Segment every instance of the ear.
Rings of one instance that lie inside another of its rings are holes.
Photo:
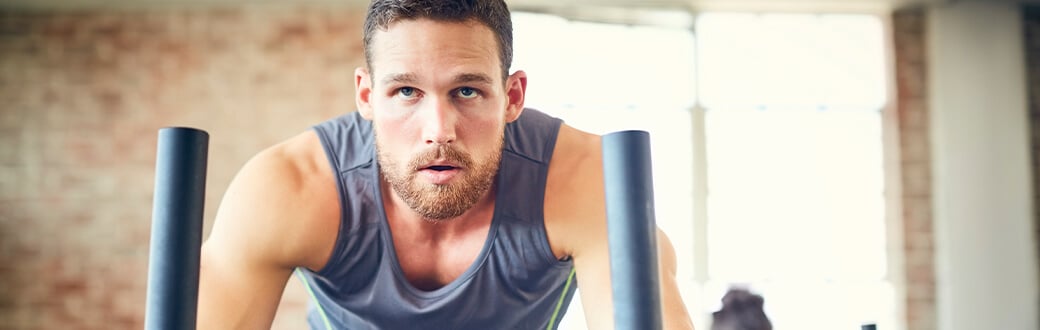
[[[368,120],[373,120],[373,111],[370,98],[372,93],[372,80],[369,71],[363,67],[359,67],[355,69],[356,106],[362,117]]]
[[[505,117],[506,122],[513,122],[519,117],[523,110],[527,83],[527,77],[525,71],[519,70],[507,77],[506,85],[507,105]]]

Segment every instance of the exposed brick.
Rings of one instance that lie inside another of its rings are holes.
[[[911,233],[932,233],[932,202],[931,197],[923,196],[921,197],[907,197],[903,199],[903,209],[904,231]]]
[[[908,8],[895,11],[892,16],[893,23],[901,37],[904,35],[920,35],[924,33],[925,19],[922,9],[918,8]]]
[[[925,62],[926,56],[926,49],[925,38],[924,34],[910,33],[901,34],[901,37],[895,40],[896,52],[899,57],[896,60],[897,65],[903,66],[912,65],[921,65]]]
[[[916,164],[922,166],[929,166],[931,157],[930,152],[930,142],[927,131],[922,129],[905,129],[900,132],[900,141],[901,161],[903,165]],[[916,190],[912,194],[919,194],[926,191]]]
[[[900,97],[898,101],[899,125],[900,131],[915,130],[927,130],[928,117],[927,106],[927,101],[922,98]]]
[[[904,254],[906,262],[907,267],[913,266],[924,265],[934,265],[934,256],[931,250],[925,249],[907,249]]]
[[[230,7],[218,9],[163,9],[108,11],[0,12],[0,153],[0,264],[19,264],[15,268],[0,266],[0,329],[138,329],[142,327],[157,133],[161,127],[183,125],[206,129],[211,135],[205,216],[208,230],[224,189],[240,166],[261,148],[308,129],[312,124],[353,109],[353,68],[364,63],[358,36],[363,14],[357,8],[313,6],[290,10],[256,7]],[[289,286],[278,318],[290,321],[274,328],[293,329],[303,326],[306,308],[305,291]]]
[[[905,244],[905,248],[909,251],[910,250],[915,250],[932,251],[934,247],[933,239],[933,235],[930,231],[928,232],[908,232],[904,234],[907,236]]]
[[[899,124],[901,171],[904,243],[905,299],[907,329],[936,330],[935,305],[935,271],[932,208],[931,165],[929,133],[929,120],[927,68],[926,22],[927,16],[921,7],[898,11],[893,14],[893,36],[895,48],[896,87]]]
[[[912,197],[929,196],[931,191],[931,163],[916,162],[914,163],[903,163],[902,169],[903,175],[903,190],[904,196]]]
[[[907,303],[907,320],[908,322],[907,329],[936,329],[935,304],[933,299],[910,299]]]
[[[933,302],[934,300],[934,290],[935,292],[934,282],[931,281],[923,283],[919,283],[913,286],[907,288],[908,303]]]
[[[899,97],[916,98],[922,98],[927,97],[926,78],[927,80],[926,66],[922,64],[912,63],[904,65],[899,65],[902,63],[897,63],[897,70],[896,74],[897,82],[897,92]]]

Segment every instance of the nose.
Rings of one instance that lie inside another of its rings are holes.
[[[456,138],[456,133],[455,128],[457,123],[457,119],[458,114],[452,103],[444,98],[438,97],[431,101],[428,109],[422,109],[425,113],[423,120],[423,138],[426,144],[436,145],[453,143]]]

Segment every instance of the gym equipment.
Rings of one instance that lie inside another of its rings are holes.
[[[205,188],[209,135],[205,131],[182,127],[169,127],[159,129],[150,248],[145,323],[145,329],[151,330],[182,329],[194,329],[196,325]]]
[[[658,329],[662,327],[657,255],[656,232],[649,137],[646,131],[621,131],[604,135],[602,140],[608,235],[615,321],[615,328],[621,330],[643,330]]]
[[[155,188],[149,262],[145,330],[194,329],[196,324],[207,159],[209,135],[204,131],[192,128],[170,127],[159,130]],[[602,139],[608,237],[616,329],[649,330],[662,328],[657,255],[649,134],[644,131],[622,131],[604,135]]]

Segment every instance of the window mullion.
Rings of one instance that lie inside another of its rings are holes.
[[[707,208],[708,186],[705,110],[698,101],[690,110],[692,122],[691,126],[693,153],[693,183],[693,224],[694,251],[692,251],[694,268],[693,280],[699,285],[703,286],[709,280],[708,225],[708,212]]]

